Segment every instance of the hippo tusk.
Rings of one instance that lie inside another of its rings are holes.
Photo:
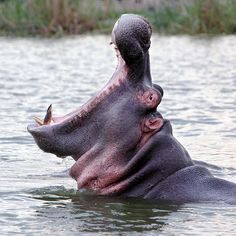
[[[34,116],[33,118],[38,125],[42,126],[44,124],[43,120],[39,118]]]
[[[52,105],[51,103],[47,110],[46,114],[43,121],[42,119],[41,119],[35,116],[33,117],[36,123],[41,126],[43,125],[47,125],[51,123],[52,119]]]
[[[52,104],[50,104],[47,110],[46,114],[44,118],[43,124],[46,125],[51,123],[52,119]]]

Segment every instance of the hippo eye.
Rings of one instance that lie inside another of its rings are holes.
[[[151,100],[153,99],[153,95],[151,94],[149,97],[150,101]]]

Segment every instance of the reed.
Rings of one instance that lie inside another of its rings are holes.
[[[22,1],[18,0],[7,0],[0,4],[0,34],[6,33],[15,35],[40,35],[47,36],[54,35],[75,34],[82,33],[86,31],[91,31],[95,29],[97,24],[94,17],[90,17],[90,16],[86,10],[86,6],[82,6],[82,1],[58,0],[26,0]],[[86,1],[87,3],[90,2],[95,2],[93,1]],[[90,10],[92,11],[92,7]]]
[[[236,32],[236,0],[201,0],[183,1],[179,0],[177,4],[170,4],[157,7],[143,7],[142,9],[134,8],[126,8],[119,5],[118,1],[113,0],[4,0],[0,0],[0,35],[15,35],[26,36],[30,35],[51,36],[61,36],[71,34],[79,34],[87,32],[96,32],[105,33],[110,32],[113,25],[121,13],[131,12],[143,15],[152,23],[154,31],[167,34],[232,34]]]
[[[236,33],[236,1],[232,0],[197,0],[190,4],[180,4],[174,7],[165,7],[161,9],[157,10],[149,11],[143,14],[148,18],[149,18],[153,25],[155,30],[162,33],[169,34],[189,34],[193,35],[198,34],[232,34]]]

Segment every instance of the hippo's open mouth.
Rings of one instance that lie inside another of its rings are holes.
[[[58,125],[64,123],[70,123],[76,117],[80,117],[91,110],[92,106],[96,106],[96,103],[98,103],[110,93],[117,87],[121,84],[127,74],[127,69],[125,65],[125,62],[121,56],[120,52],[114,42],[111,41],[110,45],[113,45],[116,55],[117,59],[117,63],[116,70],[117,71],[119,72],[117,77],[113,77],[106,85],[95,97],[96,98],[92,98],[85,104],[80,108],[63,116],[53,116],[52,109],[52,104],[50,104],[46,111],[46,115],[45,115],[44,119],[34,116],[35,123],[34,124],[30,124],[27,128],[29,132],[36,131],[40,131],[40,126],[45,126],[44,129],[45,131],[45,127],[50,126]]]

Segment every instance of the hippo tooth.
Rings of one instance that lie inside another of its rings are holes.
[[[44,124],[43,120],[37,117],[33,117],[36,123],[41,126]]]
[[[52,119],[52,104],[50,104],[47,110],[46,114],[44,118],[43,124],[46,125],[51,123]]]
[[[53,121],[52,116],[52,105],[51,103],[47,110],[46,114],[43,121],[42,119],[41,119],[35,116],[33,117],[37,124],[40,125],[40,126],[49,124]]]

